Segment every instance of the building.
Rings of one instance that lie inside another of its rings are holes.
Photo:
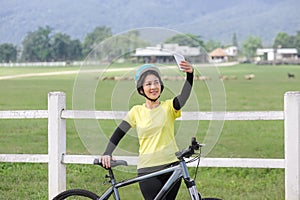
[[[238,47],[234,46],[230,46],[230,47],[224,49],[225,53],[227,54],[228,60],[229,61],[236,61],[238,56]]]
[[[198,47],[180,46],[177,44],[160,44],[151,47],[139,48],[136,49],[134,54],[132,54],[132,57],[135,57],[137,62],[149,63],[153,63],[157,62],[162,63],[169,63],[174,62],[173,54],[176,53],[183,55],[186,58],[192,62],[204,62],[207,60],[206,56],[202,53]]]
[[[212,62],[220,63],[221,62],[227,62],[228,60],[228,58],[226,53],[222,48],[218,48],[209,53],[209,61]]]
[[[259,64],[283,64],[298,63],[299,61],[298,56],[298,52],[296,48],[280,48],[276,49],[272,48],[260,48],[256,50],[256,56],[257,54],[256,61]]]
[[[224,49],[220,48],[218,48],[209,53],[209,60],[210,62],[214,62],[218,63],[223,62],[233,61],[237,60],[238,52],[238,48],[235,46],[231,46],[229,47]]]

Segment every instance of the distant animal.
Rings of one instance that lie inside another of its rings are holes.
[[[238,77],[234,75],[232,76],[231,77],[232,80],[237,80],[238,78]]]
[[[223,80],[228,80],[228,76],[222,75],[218,77],[220,78],[218,79]]]
[[[254,74],[253,74],[248,74],[243,77],[247,80],[251,80],[256,77],[255,76]]]
[[[288,73],[288,78],[295,78],[295,75],[290,73]]]

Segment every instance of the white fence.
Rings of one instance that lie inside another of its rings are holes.
[[[48,118],[48,154],[0,154],[0,162],[17,162],[40,163],[48,163],[48,188],[49,200],[58,193],[66,189],[66,168],[65,164],[69,163],[88,164],[93,164],[93,159],[97,156],[89,155],[66,155],[66,119],[86,118],[101,119],[120,119],[124,117],[125,112],[102,111],[86,111],[66,110],[66,98],[64,93],[60,92],[52,92],[48,94],[48,110],[0,111],[0,119]],[[234,167],[257,168],[285,168],[285,199],[292,200],[300,200],[300,135],[300,92],[287,92],[284,96],[284,111],[267,111],[245,112],[226,112],[224,116],[224,120],[284,120],[285,155],[285,159],[267,159],[235,158],[205,158],[201,160],[200,166],[213,167]],[[213,112],[183,112],[180,120],[218,120],[213,117]],[[136,165],[137,161],[137,157],[116,157],[122,159],[127,160],[130,165]]]
[[[66,66],[78,66],[82,64],[83,63],[82,61],[78,61],[70,62],[60,61],[62,62],[36,62],[18,63],[0,63],[0,67],[33,67],[49,67]]]

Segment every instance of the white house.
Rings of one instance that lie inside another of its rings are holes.
[[[238,55],[238,47],[234,46],[231,46],[224,49],[220,48],[218,48],[209,53],[209,61],[212,62],[226,62],[236,60]]]
[[[224,49],[224,50],[227,55],[227,56],[232,57],[237,57],[238,55],[238,47],[234,46],[231,46]]]
[[[279,48],[281,49],[277,49],[276,54],[276,59],[286,60],[287,59],[294,59],[292,60],[298,59],[298,52],[296,48]]]
[[[200,48],[194,47],[184,46],[180,46],[177,44],[157,44],[159,45],[142,48],[137,48],[132,56],[137,58],[139,60],[143,60],[143,62],[171,62],[173,59],[173,54],[176,53],[180,54],[194,61],[200,61],[202,58],[201,51],[200,53]]]
[[[257,56],[256,61],[285,61],[294,60],[298,60],[298,52],[296,48],[280,48],[276,49],[270,48],[259,48],[256,50],[256,54]]]

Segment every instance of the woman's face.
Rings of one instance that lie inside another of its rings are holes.
[[[159,78],[152,74],[148,74],[145,78],[143,85],[143,89],[146,96],[151,99],[156,99],[160,96],[161,92],[161,85],[159,79]]]

